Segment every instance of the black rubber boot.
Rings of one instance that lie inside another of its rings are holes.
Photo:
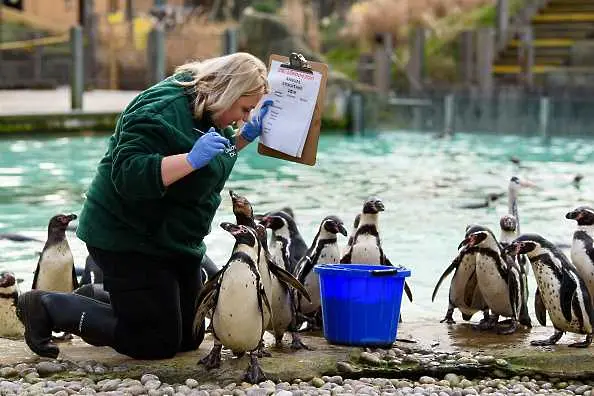
[[[91,298],[104,303],[110,304],[110,297],[109,292],[105,291],[101,284],[86,284],[81,286],[73,291],[73,293]]]
[[[62,331],[78,335],[85,341],[93,345],[100,346],[113,344],[115,328],[117,321],[114,315],[111,306],[81,295],[70,293],[47,292],[38,290],[32,290],[22,294],[19,298],[17,306],[17,315],[25,327],[25,340],[30,349],[35,353],[41,356],[53,358],[58,357],[59,349],[51,340],[52,331]]]

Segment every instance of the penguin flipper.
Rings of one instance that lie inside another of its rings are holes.
[[[546,326],[546,309],[539,290],[538,287],[535,292],[535,297],[534,304],[536,316],[538,321],[542,326]]]
[[[72,290],[74,290],[78,288],[79,286],[78,277],[77,279],[76,269],[74,265],[72,267]]]
[[[340,261],[341,264],[351,264],[352,259],[351,254],[352,256],[352,246],[354,245],[351,245],[348,250],[343,256]]]
[[[572,319],[572,302],[575,296],[577,285],[575,281],[569,272],[565,269],[563,269],[561,284],[560,296],[561,310],[565,319],[570,323]]]
[[[208,312],[212,310],[216,305],[216,301],[218,292],[216,289],[212,289],[205,293],[200,295],[200,300],[195,314],[193,324],[194,334],[196,337],[196,332],[198,332]]]
[[[434,288],[431,301],[433,302],[440,286],[443,281],[453,270],[457,268],[460,262],[459,256],[457,256],[451,264],[445,269]]]
[[[269,269],[273,275],[275,275],[282,283],[295,289],[301,293],[310,303],[311,301],[311,297],[309,293],[302,283],[297,279],[289,272],[279,266],[275,264],[271,261],[269,261],[268,264]]]
[[[39,276],[40,269],[39,262],[41,261],[42,257],[42,255],[41,255],[38,263],[35,270],[32,284],[31,289],[37,289],[38,276]]]

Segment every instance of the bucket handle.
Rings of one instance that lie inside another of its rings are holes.
[[[384,269],[372,270],[371,273],[374,276],[386,276],[395,274],[399,271],[398,270],[397,268],[392,268],[388,269]]]

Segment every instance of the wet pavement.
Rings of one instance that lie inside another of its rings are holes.
[[[511,335],[501,335],[473,330],[468,322],[451,325],[437,323],[417,322],[400,323],[397,341],[393,348],[405,352],[404,365],[384,365],[384,360],[378,360],[381,370],[377,372],[378,377],[418,376],[428,372],[435,373],[457,372],[457,367],[467,374],[472,365],[456,366],[447,366],[441,372],[435,363],[431,368],[421,365],[412,367],[406,355],[427,356],[451,355],[459,359],[466,354],[470,357],[491,356],[509,363],[500,374],[507,375],[542,374],[546,376],[574,378],[590,375],[588,367],[594,368],[593,346],[581,349],[569,348],[566,344],[584,340],[583,335],[565,335],[557,345],[549,347],[535,347],[530,345],[531,340],[548,338],[553,332],[552,327],[537,326],[531,329],[522,329]],[[90,346],[76,337],[70,341],[60,343],[61,352],[59,359],[71,362],[99,364],[109,367],[116,367],[118,372],[125,371],[127,376],[132,377],[148,372],[173,380],[192,378],[202,381],[231,381],[240,376],[247,366],[248,358],[234,358],[228,353],[224,353],[221,368],[207,371],[197,361],[208,353],[212,344],[212,338],[208,335],[199,350],[180,354],[172,359],[153,361],[135,360],[119,354],[110,348]],[[281,350],[271,347],[272,357],[260,358],[263,369],[273,378],[280,380],[290,380],[295,378],[310,379],[317,376],[340,373],[340,363],[352,362],[352,376],[362,375],[371,376],[373,372],[365,369],[366,362],[361,363],[362,348],[330,345],[319,335],[303,335],[304,342],[315,349],[308,351],[290,351],[285,339],[285,347]],[[23,341],[0,339],[0,365],[14,365],[21,362],[31,363],[41,360],[28,349]],[[471,371],[479,375],[488,371],[484,369]],[[265,339],[268,346],[273,341],[269,337]]]

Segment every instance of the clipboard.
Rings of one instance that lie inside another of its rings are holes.
[[[280,67],[285,67],[301,71],[310,72],[315,71],[321,74],[320,86],[312,118],[306,139],[303,148],[301,157],[295,157],[271,148],[259,142],[258,149],[259,154],[289,161],[300,163],[312,166],[316,163],[317,150],[325,98],[328,67],[326,64],[318,62],[310,62],[305,59],[302,54],[293,52],[289,57],[274,54],[270,55],[268,67],[270,68],[273,61],[278,61],[282,63]]]

